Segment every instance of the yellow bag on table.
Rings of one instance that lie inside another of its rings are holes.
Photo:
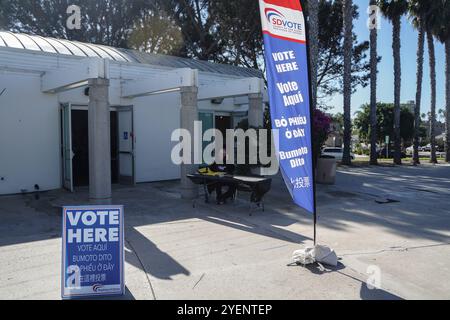
[[[202,168],[198,170],[198,173],[203,175],[214,176],[221,176],[225,174],[222,172],[216,172],[211,170],[210,168],[206,167],[207,168]]]

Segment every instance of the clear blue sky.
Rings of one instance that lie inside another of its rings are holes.
[[[415,100],[416,88],[416,69],[417,33],[406,16],[402,20],[401,43],[402,82],[401,97],[402,103],[411,100]],[[383,58],[379,65],[377,99],[381,102],[393,102],[394,85],[393,68],[392,41],[392,26],[387,19],[382,18],[378,38],[378,54]],[[437,84],[437,110],[444,109],[445,103],[445,93],[444,89],[445,81],[445,55],[444,46],[436,40],[435,41]],[[368,14],[366,12],[368,6],[369,0],[354,0],[354,2],[359,8],[359,19],[354,22],[354,30],[356,33],[359,41],[369,40],[369,31],[367,27]],[[430,82],[429,71],[428,48],[425,41],[424,74],[421,113],[427,113],[430,109]],[[370,96],[370,91],[369,86],[365,88],[359,87],[352,97],[352,116],[359,110],[361,105],[369,102]],[[328,101],[328,105],[333,106],[332,113],[343,112],[343,99],[342,95],[335,95]]]

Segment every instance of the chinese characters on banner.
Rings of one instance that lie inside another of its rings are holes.
[[[62,287],[62,298],[70,298],[93,296],[120,295],[124,294],[124,239],[123,206],[94,207],[63,207],[63,214]]]
[[[260,0],[260,8],[265,48],[265,55],[272,124],[273,129],[279,129],[279,140],[276,144],[282,174],[286,184],[296,204],[310,212],[315,213],[312,149],[311,137],[312,133],[309,87],[308,64],[305,25],[305,21],[301,5],[299,0]]]

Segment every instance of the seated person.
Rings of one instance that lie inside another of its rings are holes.
[[[215,190],[216,192],[216,196],[217,204],[225,204],[226,200],[234,197],[236,192],[236,185],[232,183],[221,182],[217,182],[212,184],[208,185],[208,192],[211,193]],[[219,164],[215,162],[209,166],[209,169],[214,172],[219,172],[229,174],[233,174],[234,172],[235,166],[231,164],[226,164],[227,156],[225,148],[221,151],[223,155],[223,164]],[[222,191],[223,187],[227,187],[227,190],[224,194]]]

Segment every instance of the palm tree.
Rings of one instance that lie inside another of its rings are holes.
[[[431,98],[430,123],[430,134],[431,154],[430,163],[438,163],[436,155],[436,130],[435,132],[436,124],[436,66],[435,55],[434,38],[431,30],[427,27],[427,40],[429,56],[430,79],[431,87]]]
[[[370,31],[370,71],[371,69],[370,78],[370,140],[371,144],[370,157],[370,165],[378,165],[377,142],[378,139],[377,134],[377,75],[378,59],[377,52],[378,20],[376,20],[374,24],[371,20]],[[376,5],[376,0],[370,0],[369,4],[372,6]],[[374,12],[377,14],[379,12]],[[378,16],[375,18],[378,19]]]
[[[314,108],[318,107],[317,106],[317,78],[318,56],[318,43],[319,23],[318,19],[319,11],[319,0],[309,0],[307,4],[308,6],[308,27],[309,45],[310,69],[312,93],[311,102]]]
[[[445,114],[446,129],[446,140],[445,144],[446,162],[450,162],[450,23],[449,25],[450,17],[450,0],[441,0],[437,1],[433,1],[432,11],[430,15],[430,19],[432,19],[436,22],[432,25],[433,31],[436,36],[438,40],[445,44],[446,68],[445,72],[446,76],[445,88],[446,96],[446,110]]]
[[[408,6],[408,0],[378,0],[378,4],[384,16],[392,22],[393,26],[393,42],[392,44],[394,60],[394,146],[395,150],[394,157],[394,163],[398,165],[402,165],[401,154],[401,145],[400,122],[401,107],[400,103],[401,85],[401,59],[400,55],[401,45],[400,39],[401,25],[401,17],[407,12]]]
[[[343,0],[343,16],[344,38],[344,66],[343,85],[344,107],[344,147],[342,163],[345,165],[351,165],[351,137],[352,133],[351,114],[351,95],[352,91],[351,80],[351,68],[353,49],[353,5],[352,0]]]
[[[419,155],[420,126],[421,120],[421,103],[422,91],[423,73],[424,51],[425,30],[424,26],[425,22],[428,2],[427,0],[411,0],[409,9],[413,24],[418,31],[417,59],[416,100],[414,110],[415,121],[414,122],[414,141],[413,164],[416,165],[420,164]]]

